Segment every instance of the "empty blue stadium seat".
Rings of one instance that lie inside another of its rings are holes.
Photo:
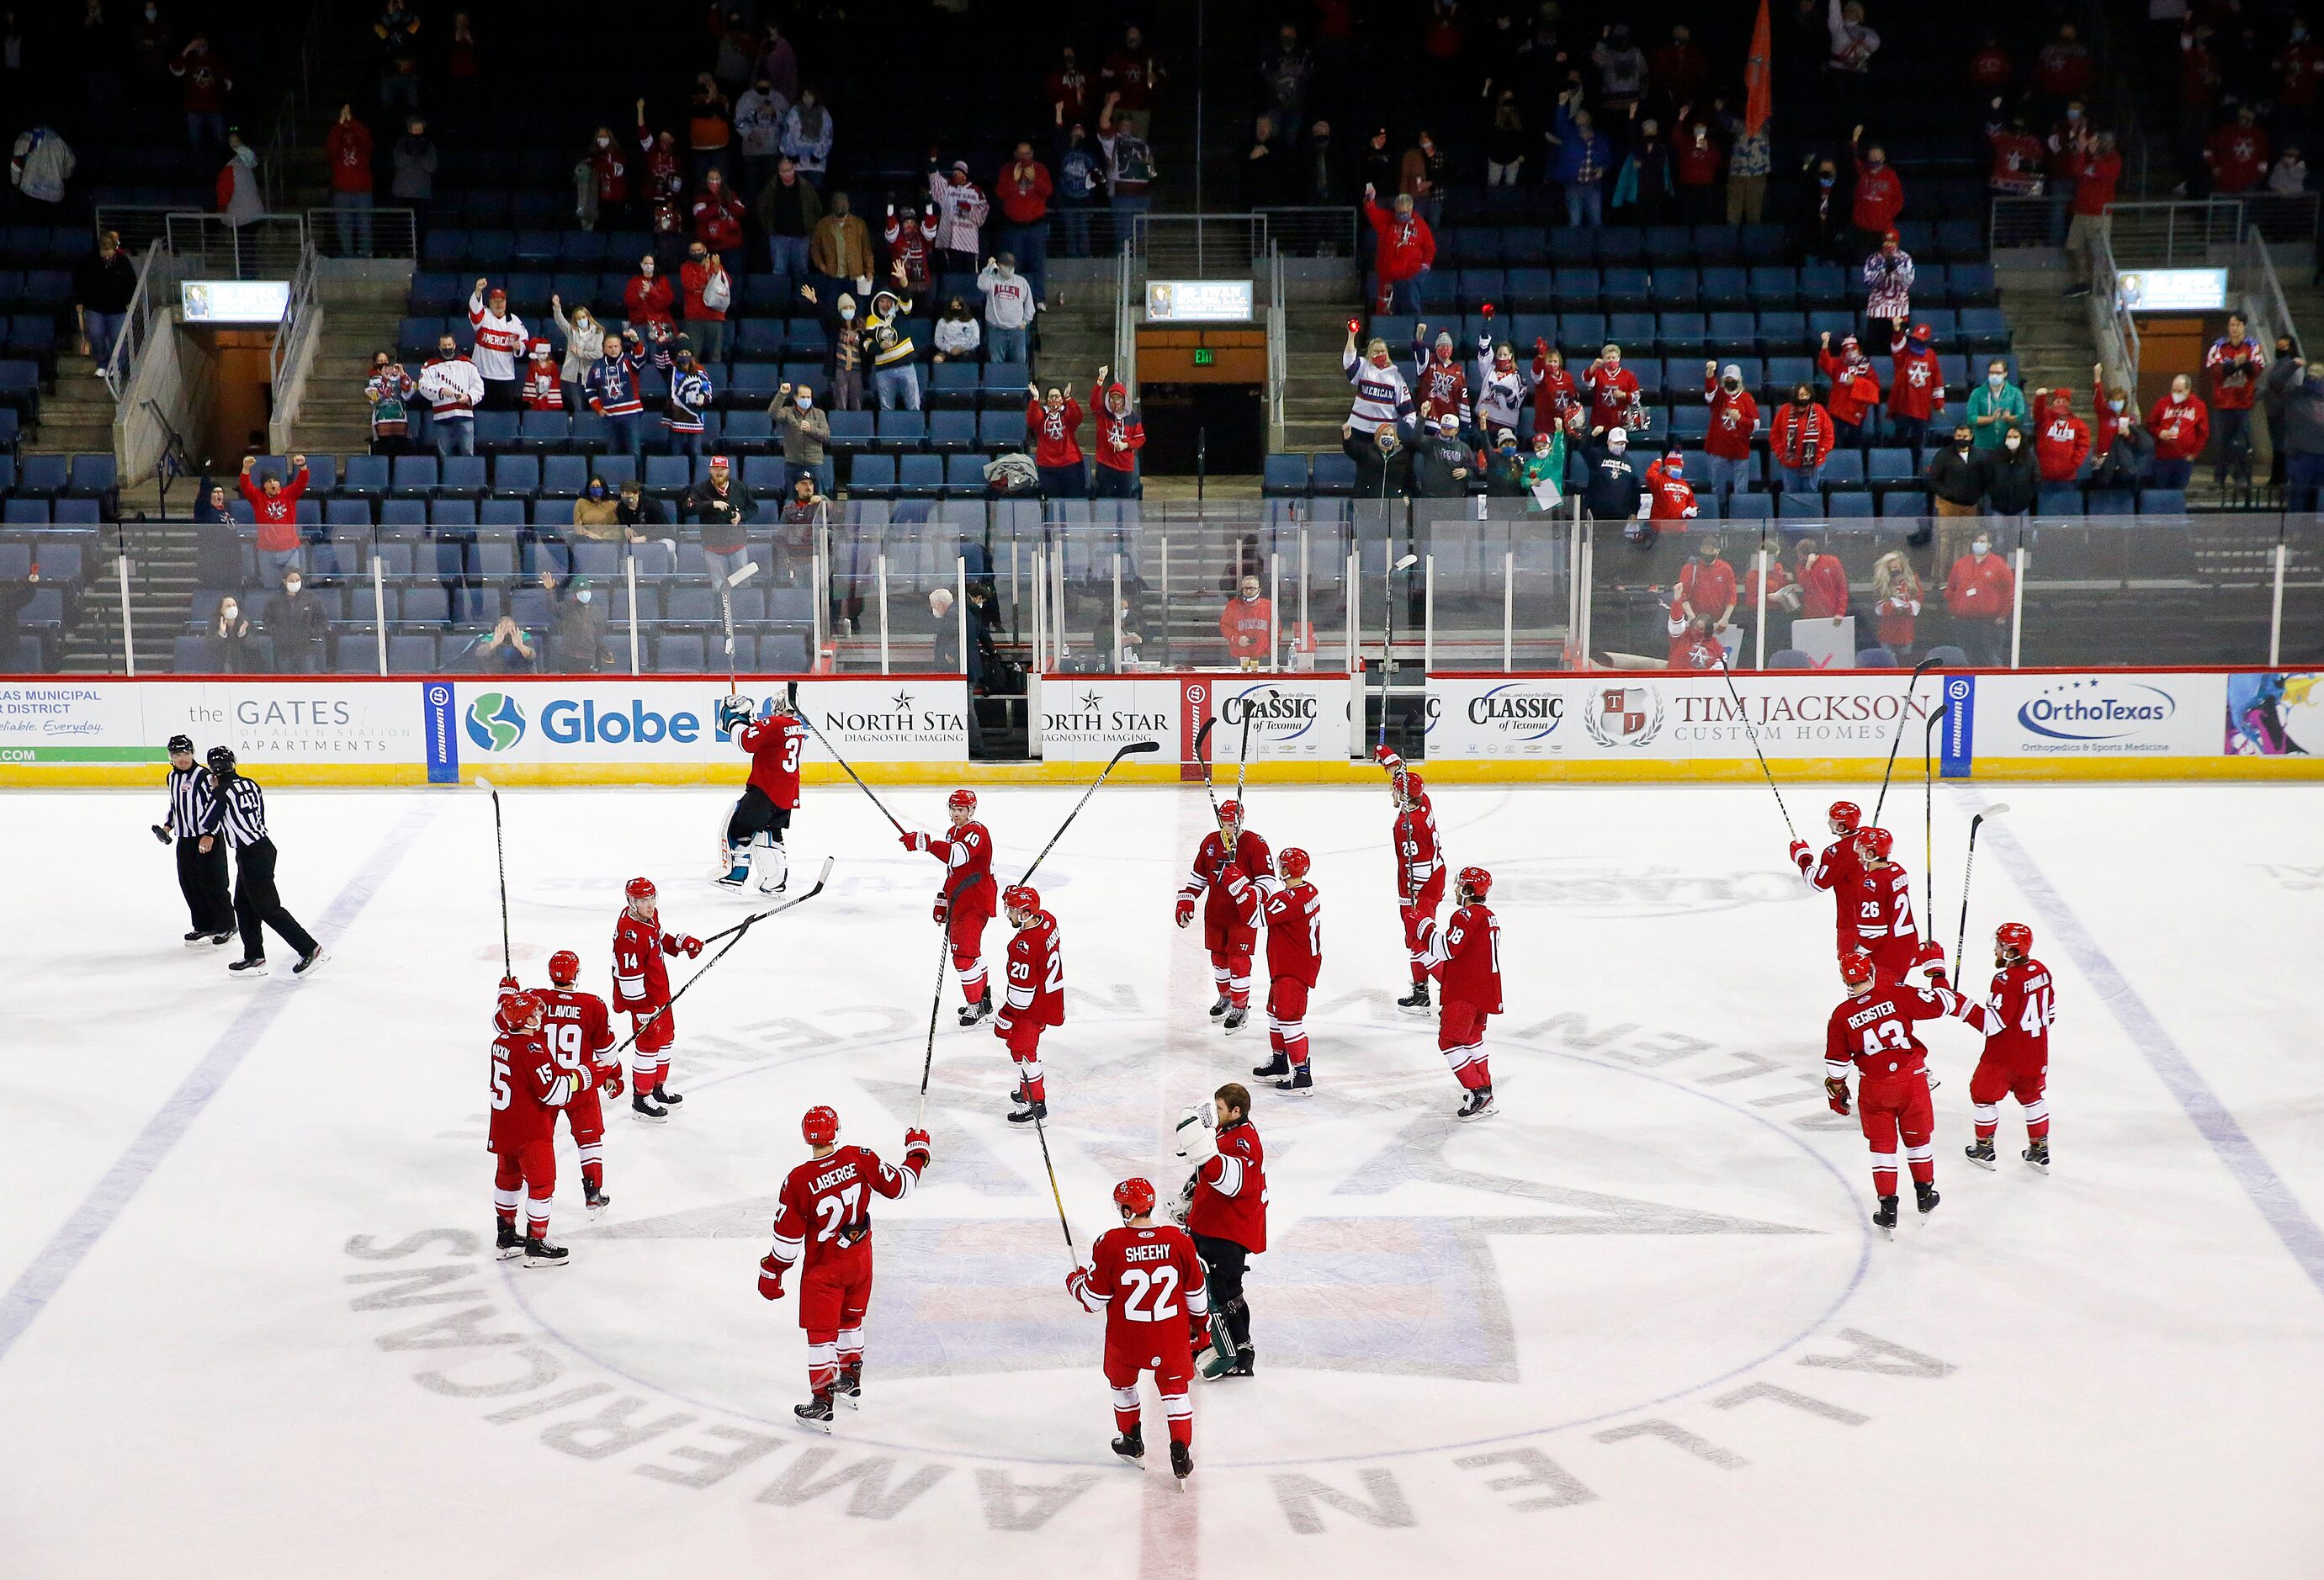
[[[1324,497],[1351,497],[1355,490],[1356,472],[1353,459],[1342,451],[1322,451],[1314,454],[1312,459],[1312,491],[1315,495]]]
[[[897,489],[896,457],[889,454],[864,453],[853,455],[848,471],[848,489],[852,494],[872,498],[891,496]]]

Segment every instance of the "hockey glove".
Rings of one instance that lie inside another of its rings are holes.
[[[995,1035],[1005,1040],[1013,1027],[1011,1011],[1004,1007],[994,1018],[993,1028]]]
[[[171,841],[171,836],[167,829],[161,824],[151,825],[152,831],[158,842],[167,845]]]
[[[1828,1076],[1824,1083],[1829,1105],[1832,1112],[1844,1116],[1851,1112],[1848,1086],[1845,1079]]]
[[[916,1127],[908,1130],[905,1134],[905,1146],[908,1162],[917,1155],[923,1169],[933,1159],[929,1134],[924,1129]]]
[[[705,945],[700,939],[688,935],[678,941],[680,947],[689,958],[698,958]]]
[[[1068,1273],[1065,1282],[1066,1290],[1086,1311],[1095,1311],[1101,1308],[1093,1304],[1088,1289],[1093,1269],[1087,1264],[1078,1265]]]
[[[1792,860],[1804,871],[1812,865],[1812,849],[1807,842],[1794,840],[1790,845],[1789,853]]]
[[[759,1289],[763,1300],[779,1300],[784,1297],[783,1281],[788,1269],[770,1254],[761,1258],[759,1283]]]
[[[1186,928],[1192,923],[1194,914],[1194,901],[1190,897],[1181,896],[1177,901],[1176,910],[1176,923],[1181,929]]]
[[[505,976],[500,979],[499,987],[501,991],[507,993],[521,991],[521,985],[518,979],[512,976]]]
[[[618,1099],[624,1094],[624,1083],[622,1070],[618,1065],[607,1066],[599,1067],[601,1078],[599,1090],[608,1099]]]
[[[1931,987],[1940,990],[1949,989],[1950,986],[1949,976],[1945,967],[1941,963],[1930,963],[1925,969]]]
[[[936,923],[941,926],[948,922],[949,902],[947,897],[940,894],[935,900],[933,907],[933,916]]]
[[[909,852],[927,849],[927,835],[918,831],[908,831],[899,834],[900,844]]]
[[[1190,1173],[1174,1201],[1170,1210],[1170,1216],[1173,1221],[1180,1226],[1185,1227],[1196,1186],[1196,1177]]]
[[[1203,1106],[1191,1108],[1177,1123],[1175,1133],[1175,1154],[1199,1170],[1218,1156],[1218,1149],[1209,1114]]]

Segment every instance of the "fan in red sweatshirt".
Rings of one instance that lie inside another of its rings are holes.
[[[1137,473],[1138,454],[1147,441],[1140,417],[1130,407],[1127,388],[1118,381],[1104,384],[1095,415],[1095,464],[1120,475],[1121,491],[1126,496]]]
[[[2034,440],[2037,466],[2042,481],[2050,483],[2071,482],[2093,448],[2090,429],[2071,413],[2070,394],[2061,390],[2050,392],[2045,409],[2041,412]]]
[[[1824,333],[1817,358],[1819,370],[1831,383],[1828,409],[1839,430],[1837,443],[1845,446],[1858,444],[1865,416],[1881,404],[1882,397],[1874,368],[1854,335],[1843,335],[1837,355],[1831,348],[1829,331]]]
[[[1730,364],[1732,388],[1726,387],[1713,361],[1705,363],[1704,398],[1709,409],[1709,429],[1703,445],[1708,454],[1726,460],[1745,461],[1751,456],[1751,442],[1759,424],[1759,409],[1755,398],[1742,384],[1739,364]]]
[[[1650,519],[1677,531],[1686,531],[1683,522],[1697,518],[1700,510],[1694,491],[1684,476],[1683,456],[1674,450],[1647,468],[1646,476],[1650,500]]]
[[[334,192],[367,193],[374,190],[373,156],[374,143],[372,134],[363,123],[355,118],[351,106],[343,106],[339,119],[332,124],[327,136],[327,158],[329,168],[329,184]]]
[[[2192,392],[2191,381],[2183,374],[2174,378],[2169,392],[2156,400],[2148,417],[2148,427],[2155,440],[2156,461],[2191,461],[2201,455],[2209,437],[2210,419],[2207,405]]]
[[[1915,325],[1908,335],[1891,339],[1892,373],[1887,405],[1898,443],[1915,443],[1947,402],[1941,368],[1932,348],[1932,331],[1927,324]]]
[[[309,475],[303,455],[290,457],[295,474],[286,482],[270,473],[263,484],[254,483],[251,474],[256,457],[244,457],[238,490],[251,507],[258,528],[256,547],[263,552],[282,553],[299,549],[301,538],[296,523],[296,509],[309,484]]]
[[[520,370],[519,399],[525,409],[535,411],[560,411],[566,409],[560,377],[560,366],[553,357],[550,341],[537,337],[530,341],[528,358]]]
[[[1076,436],[1084,416],[1083,408],[1068,394],[1063,394],[1055,407],[1048,404],[1037,392],[1028,402],[1026,425],[1036,439],[1036,465],[1042,468],[1080,467],[1084,458]]]
[[[1532,370],[1536,431],[1554,431],[1563,427],[1569,417],[1582,406],[1579,388],[1572,374],[1565,369],[1561,351],[1548,344],[1545,337],[1536,337]]]

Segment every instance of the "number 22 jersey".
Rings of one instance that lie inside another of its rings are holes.
[[[1102,1304],[1106,1314],[1106,1354],[1137,1365],[1184,1364],[1191,1345],[1193,1319],[1207,1316],[1209,1302],[1203,1265],[1188,1233],[1170,1225],[1117,1227],[1101,1234],[1093,1246],[1087,1299]]]

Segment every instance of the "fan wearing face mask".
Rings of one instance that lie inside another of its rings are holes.
[[[1945,601],[1951,620],[1950,633],[1953,642],[1969,653],[1973,666],[1998,668],[2008,662],[2008,631],[2015,594],[2015,577],[2006,556],[1996,548],[1991,530],[1980,528],[1971,537],[1968,552],[1953,564],[1946,580]]]
[[[1980,453],[1979,465],[1986,506],[1994,516],[2022,517],[2031,512],[2038,494],[2041,478],[2032,442],[2024,430],[2014,428],[2006,433],[1999,447]]]
[[[2211,418],[2208,405],[2194,392],[2190,379],[2183,373],[2174,377],[2166,394],[2157,399],[2146,419],[2156,443],[2152,472],[2153,483],[2157,487],[2185,489],[2190,477],[2194,460],[2201,455],[2210,437]]]

